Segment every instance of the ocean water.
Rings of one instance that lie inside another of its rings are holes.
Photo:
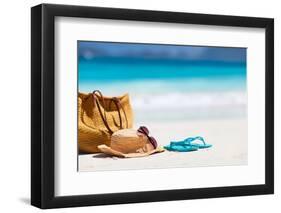
[[[202,119],[213,119],[240,118],[246,117],[247,113],[247,96],[246,73],[246,64],[235,62],[219,62],[174,60],[131,58],[98,57],[89,61],[80,59],[78,66],[78,83],[79,91],[86,93],[98,89],[106,96],[118,96],[127,93],[129,94],[135,117],[135,122],[140,124],[148,122],[159,121],[172,121]]]

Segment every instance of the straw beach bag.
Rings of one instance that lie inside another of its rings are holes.
[[[100,91],[96,90],[93,92],[88,94],[80,93],[78,95],[78,136],[79,152],[86,153],[95,153],[100,151],[96,146],[103,144],[110,146],[111,135],[118,130],[128,128],[132,128],[133,124],[133,116],[132,109],[130,103],[128,94],[118,97],[104,97]]]

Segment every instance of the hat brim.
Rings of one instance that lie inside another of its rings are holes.
[[[106,154],[119,157],[126,158],[143,157],[156,153],[165,151],[165,149],[161,147],[157,147],[157,148],[152,150],[148,152],[140,153],[123,153],[113,149],[110,147],[104,144],[100,145],[99,144],[98,148],[100,151]]]

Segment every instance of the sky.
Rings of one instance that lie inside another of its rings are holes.
[[[154,44],[121,43],[107,42],[83,41],[78,41],[78,55],[80,59],[88,60],[89,61],[95,58],[100,57],[115,57],[113,58],[122,57],[127,57],[150,59],[182,60],[203,61],[227,62],[246,63],[246,48],[217,47],[197,46],[178,45]]]

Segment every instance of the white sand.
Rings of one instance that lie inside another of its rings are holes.
[[[201,136],[205,138],[206,142],[211,144],[214,146],[208,149],[203,149],[193,152],[186,152],[184,153],[167,151],[146,157],[136,158],[124,158],[110,157],[104,154],[97,154],[79,155],[79,171],[93,171],[118,170],[141,169],[169,168],[174,167],[187,167],[210,166],[220,166],[243,165],[247,164],[247,122],[244,118],[239,120],[235,119],[231,120],[226,120],[194,121],[189,122],[173,123],[166,124],[160,123],[151,123],[146,125],[150,130],[151,135],[157,139],[159,145],[167,145],[172,140],[181,140],[188,137]]]

